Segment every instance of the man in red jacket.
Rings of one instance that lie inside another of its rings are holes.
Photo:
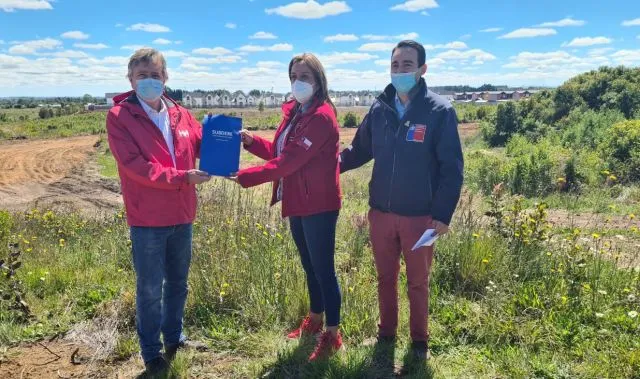
[[[182,321],[187,293],[187,278],[191,258],[192,226],[196,211],[196,185],[210,180],[209,175],[194,168],[196,159],[199,155],[202,136],[201,125],[190,113],[164,94],[164,84],[168,78],[165,59],[157,50],[145,48],[135,52],[128,63],[128,77],[134,90],[114,97],[114,106],[107,115],[107,129],[109,146],[117,162],[121,185],[131,236],[134,266],[137,278],[136,321],[142,356],[148,373],[152,375],[166,371],[178,348],[187,346],[186,338],[182,332]],[[165,356],[161,354],[160,332],[164,338]]]

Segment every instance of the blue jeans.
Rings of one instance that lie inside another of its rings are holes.
[[[310,310],[314,313],[325,313],[326,325],[330,327],[339,325],[340,319],[341,295],[334,264],[336,227],[339,211],[331,211],[302,217],[290,217],[290,225],[292,236],[297,246],[306,275],[307,283],[310,299]]]
[[[163,334],[165,348],[176,345],[186,339],[182,332],[184,311],[188,289],[187,280],[191,258],[192,242],[192,224],[164,227],[130,227],[134,266],[137,278],[136,289],[136,321],[142,356],[145,363],[161,356],[161,349],[160,332]]]

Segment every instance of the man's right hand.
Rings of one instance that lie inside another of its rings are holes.
[[[253,134],[249,131],[245,129],[244,129],[240,131],[241,139],[242,143],[246,146],[248,147],[249,145],[250,147],[253,142]]]
[[[211,178],[208,173],[205,172],[200,170],[194,169],[187,171],[187,180],[188,184],[200,184],[209,181]]]

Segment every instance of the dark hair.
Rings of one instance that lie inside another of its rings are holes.
[[[392,57],[396,49],[401,48],[407,47],[416,50],[418,57],[418,67],[423,66],[426,62],[426,54],[425,49],[423,45],[415,41],[411,40],[403,40],[397,44],[392,51]]]

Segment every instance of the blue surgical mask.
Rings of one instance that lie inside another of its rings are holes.
[[[411,89],[415,86],[417,82],[416,77],[416,72],[410,72],[408,73],[392,73],[391,76],[392,85],[393,85],[398,93],[405,94],[409,93]]]
[[[150,78],[142,79],[136,81],[137,86],[136,91],[137,95],[141,98],[146,101],[155,101],[159,99],[162,95],[164,90],[164,85],[162,81],[156,79]]]

